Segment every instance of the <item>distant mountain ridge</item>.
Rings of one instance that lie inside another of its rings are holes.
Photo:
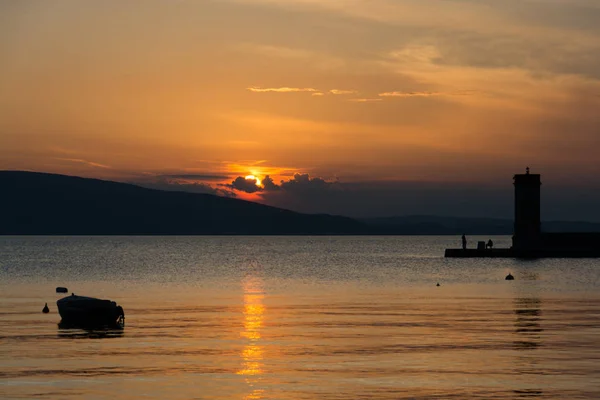
[[[510,235],[513,231],[513,221],[508,219],[448,217],[443,216],[425,215],[354,219],[341,216],[304,214],[251,202],[207,194],[166,191],[145,188],[131,184],[53,174],[16,171],[0,171],[0,234],[9,235],[251,235],[428,235],[459,235],[463,233],[471,235]],[[545,232],[600,232],[600,223],[551,221],[541,223]]]
[[[364,224],[350,218],[340,216],[303,214],[246,201],[207,194],[180,192],[170,192],[144,188],[131,184],[61,175],[31,172],[11,171],[0,171],[0,234],[77,235],[178,235],[225,234],[364,234],[367,228]]]

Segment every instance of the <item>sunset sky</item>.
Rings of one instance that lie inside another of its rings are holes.
[[[594,0],[144,0],[132,1],[22,0],[0,2],[0,169],[41,171],[132,182],[152,187],[215,193],[307,212],[324,212],[356,216],[422,214],[512,216],[512,175],[530,167],[542,176],[546,218],[600,220],[600,1]]]

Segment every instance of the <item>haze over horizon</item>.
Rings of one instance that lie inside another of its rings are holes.
[[[479,0],[330,0],[210,0],[122,2],[110,0],[99,2],[25,0],[0,4],[0,169],[39,171],[130,182],[150,187],[210,193],[236,197],[303,212],[340,214],[356,217],[426,214],[512,218],[512,176],[529,166],[542,176],[543,218],[600,221],[600,161],[600,10],[600,3],[592,0]]]

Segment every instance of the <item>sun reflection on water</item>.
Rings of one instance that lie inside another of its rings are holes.
[[[243,398],[249,400],[258,400],[263,398],[264,390],[256,387],[260,382],[263,372],[263,364],[264,350],[261,342],[261,332],[263,325],[265,310],[263,303],[264,296],[263,281],[259,276],[253,275],[245,278],[243,282],[244,298],[244,328],[239,336],[247,340],[244,348],[241,353],[241,357],[243,361],[243,367],[237,372],[238,376],[243,374],[251,392]]]

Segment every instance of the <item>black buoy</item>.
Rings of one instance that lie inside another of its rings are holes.
[[[441,286],[439,282],[435,285],[438,287]]]
[[[56,293],[67,293],[68,291],[69,290],[65,287],[57,287],[56,289]]]
[[[44,313],[49,313],[49,309],[47,303],[45,303],[45,305],[42,311]]]
[[[514,280],[514,276],[510,273],[505,277],[505,280]]]

